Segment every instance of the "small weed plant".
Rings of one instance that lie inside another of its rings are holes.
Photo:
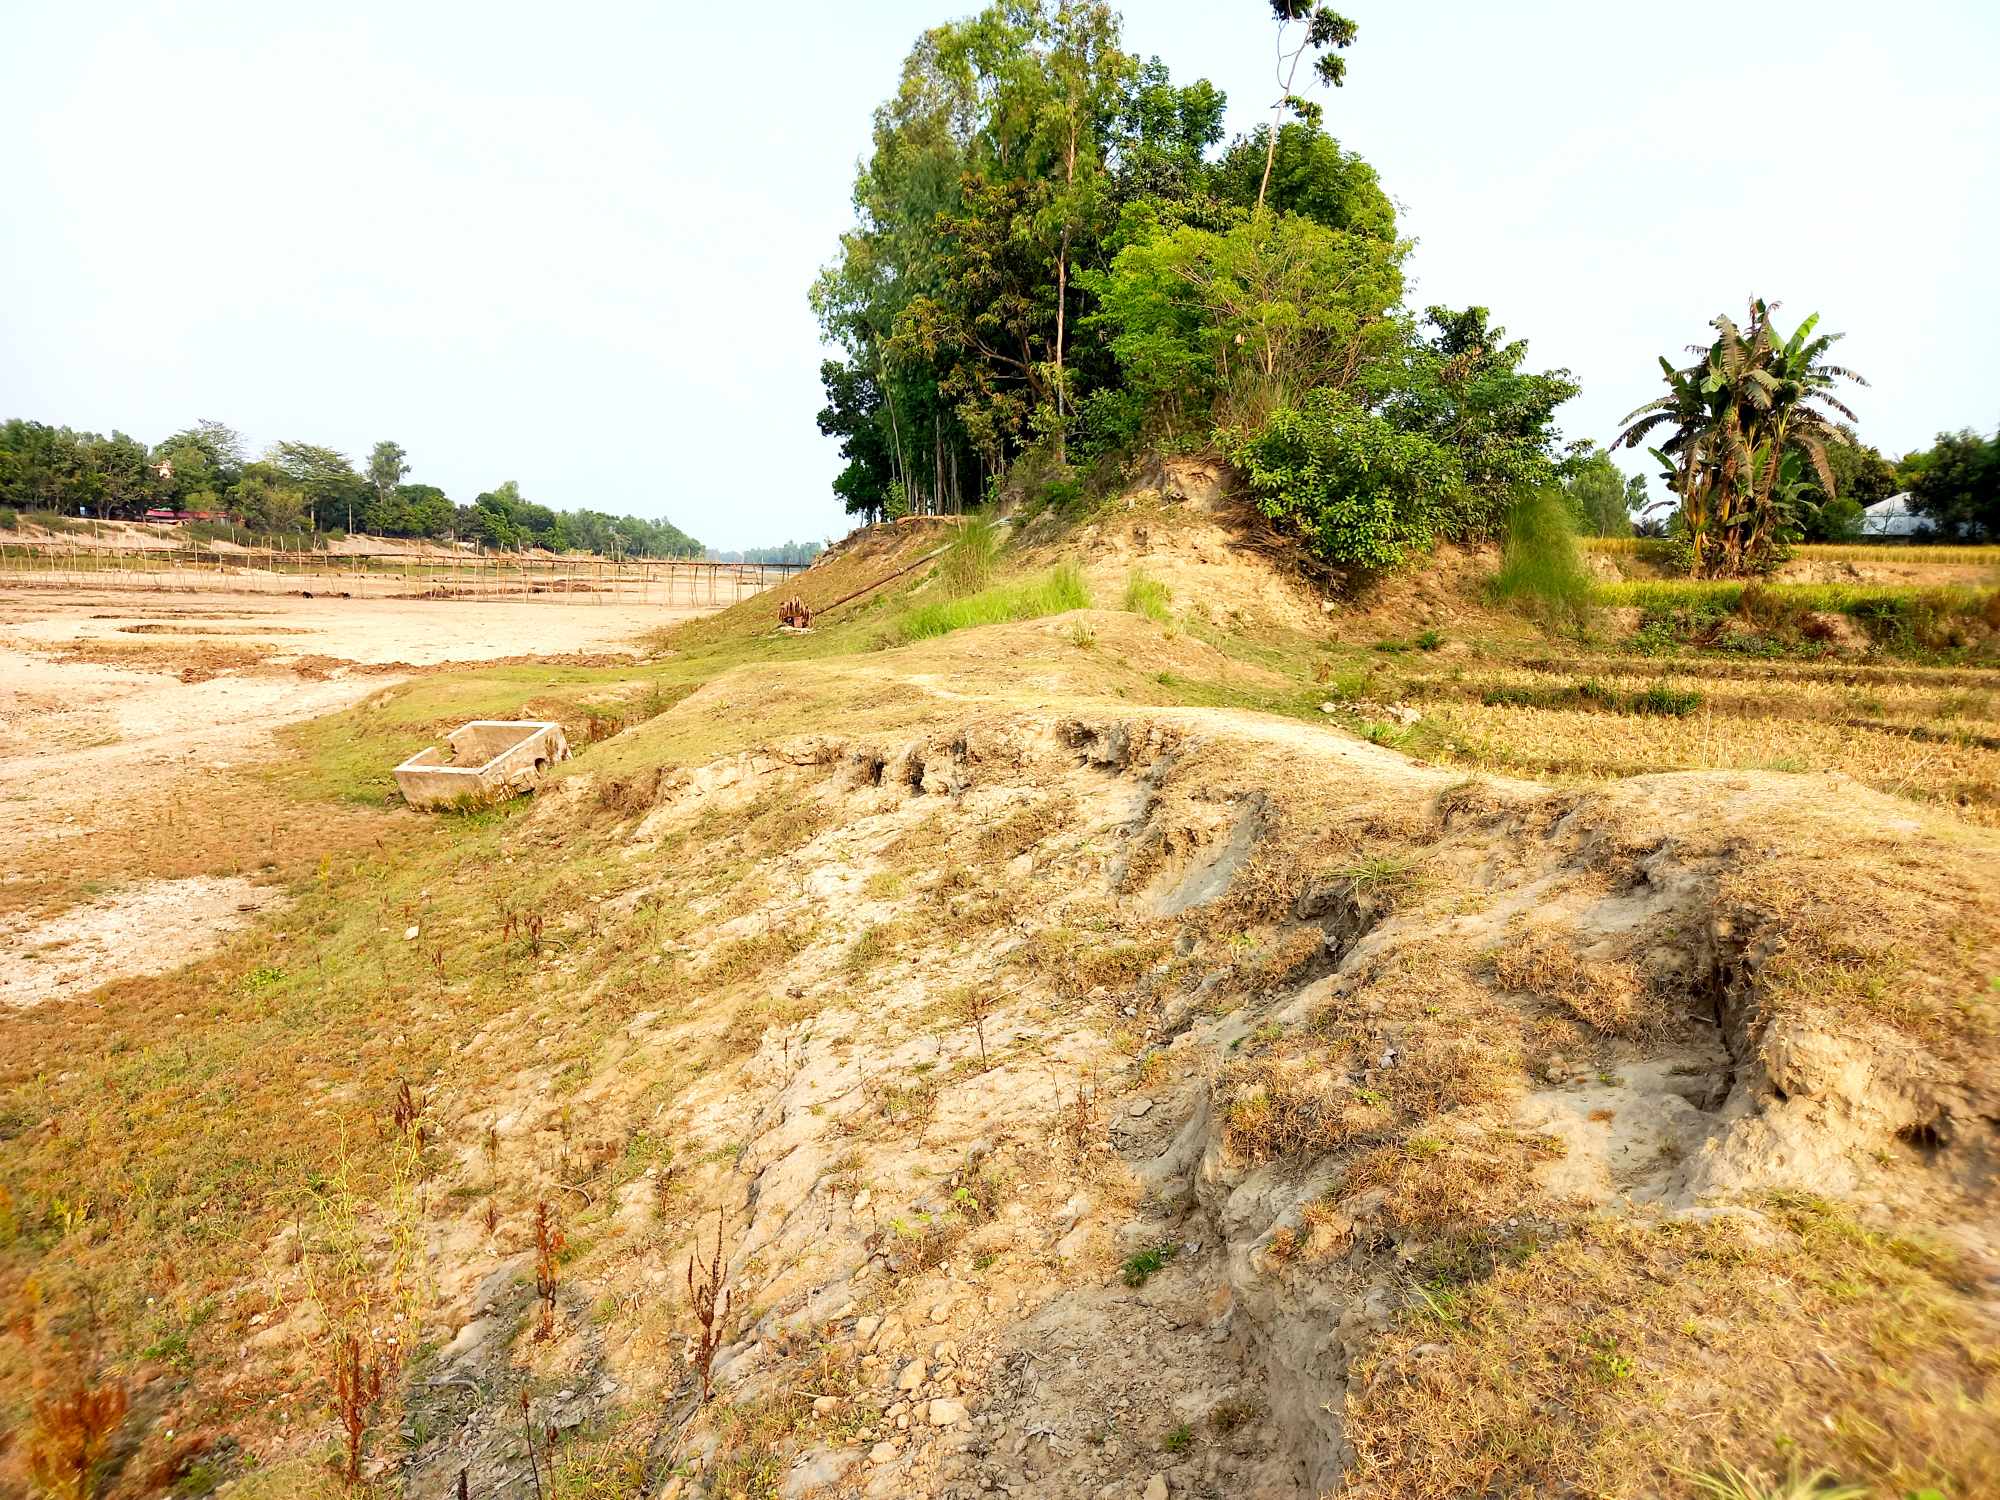
[[[351,1330],[335,1340],[332,1347],[333,1365],[332,1382],[337,1420],[342,1430],[344,1466],[342,1477],[350,1489],[360,1486],[362,1475],[362,1463],[371,1414],[382,1398],[385,1376],[384,1361],[371,1349],[365,1348],[361,1335]]]
[[[724,1277],[721,1262],[723,1219],[719,1210],[715,1248],[708,1263],[697,1277],[697,1256],[690,1255],[686,1276],[690,1302],[698,1328],[698,1336],[690,1342],[690,1358],[699,1378],[701,1403],[705,1404],[713,1398],[712,1367],[714,1356],[723,1341],[731,1299],[731,1290]]]
[[[535,1286],[538,1310],[536,1340],[545,1341],[554,1337],[557,1305],[559,1258],[566,1244],[566,1236],[556,1220],[553,1208],[545,1198],[536,1203],[534,1226],[535,1250]]]
[[[1171,1243],[1163,1242],[1135,1253],[1123,1262],[1121,1272],[1125,1285],[1136,1288],[1142,1286],[1155,1274],[1164,1269],[1174,1256],[1178,1247]]]

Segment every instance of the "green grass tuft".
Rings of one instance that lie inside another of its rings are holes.
[[[1593,601],[1592,579],[1582,560],[1567,511],[1555,493],[1539,492],[1518,499],[1511,513],[1501,566],[1491,585],[1492,595],[1554,626],[1580,629],[1589,623]]]
[[[1123,604],[1125,610],[1145,617],[1163,625],[1171,622],[1171,596],[1165,585],[1135,568],[1128,577]]]
[[[895,623],[897,637],[905,643],[941,636],[960,629],[1030,619],[1089,607],[1090,599],[1079,567],[1068,561],[1042,575],[1030,579],[994,585],[962,598],[936,600],[913,608]]]
[[[1662,680],[1634,695],[1628,703],[1632,713],[1679,717],[1683,717],[1695,711],[1704,700],[1699,690],[1674,688]]]
[[[986,516],[975,514],[964,520],[938,560],[935,576],[941,588],[951,598],[965,598],[990,586],[1001,539],[999,530]]]
[[[1122,1277],[1126,1285],[1133,1287],[1143,1286],[1150,1277],[1163,1269],[1176,1253],[1178,1246],[1171,1243],[1163,1243],[1137,1252],[1124,1261],[1121,1268]]]

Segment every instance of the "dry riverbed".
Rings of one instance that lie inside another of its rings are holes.
[[[265,804],[248,773],[269,757],[278,728],[351,705],[411,670],[537,655],[568,658],[637,655],[640,635],[707,611],[632,603],[190,596],[114,591],[0,590],[0,1004],[18,1006],[82,994],[114,978],[160,972],[201,955],[241,927],[273,894],[263,881],[298,811]]]

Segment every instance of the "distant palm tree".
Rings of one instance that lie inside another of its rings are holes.
[[[1832,392],[1840,379],[1867,384],[1856,372],[1823,361],[1839,334],[1814,335],[1819,315],[1809,316],[1787,340],[1779,335],[1770,316],[1778,305],[1752,299],[1746,329],[1725,315],[1712,320],[1719,336],[1707,348],[1691,347],[1702,358],[1682,370],[1661,359],[1669,393],[1629,414],[1612,447],[1636,447],[1653,430],[1670,424],[1673,433],[1654,450],[1681,502],[1681,515],[1696,576],[1720,576],[1766,569],[1774,559],[1799,493],[1797,454],[1810,462],[1828,499],[1835,494],[1825,444],[1851,440],[1821,405],[1852,422],[1855,414]]]

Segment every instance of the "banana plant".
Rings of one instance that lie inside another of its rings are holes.
[[[1849,440],[1829,411],[1853,422],[1855,413],[1833,393],[1839,380],[1866,384],[1854,371],[1825,362],[1826,353],[1841,335],[1819,333],[1816,313],[1783,338],[1772,320],[1776,305],[1753,298],[1743,325],[1724,314],[1711,321],[1718,336],[1707,346],[1691,346],[1697,360],[1682,368],[1660,358],[1668,393],[1628,414],[1611,447],[1635,447],[1663,425],[1672,431],[1651,451],[1662,462],[1671,491],[1678,497],[1696,576],[1724,576],[1769,568],[1806,499],[1805,465],[1810,464],[1822,495],[1832,500],[1836,490],[1825,452],[1826,443]]]

